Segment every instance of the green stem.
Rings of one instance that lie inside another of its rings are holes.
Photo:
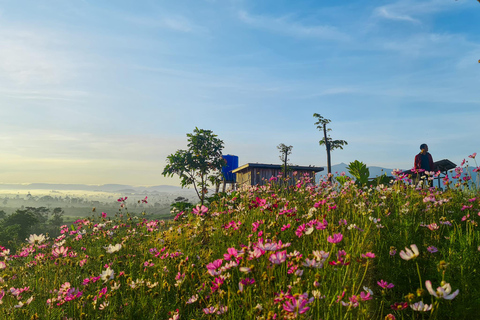
[[[417,271],[419,278],[420,285],[420,289],[424,290],[423,289],[422,281],[421,277],[418,263],[416,262]]]

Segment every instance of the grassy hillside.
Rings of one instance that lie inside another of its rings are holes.
[[[480,193],[459,184],[445,191],[418,188],[399,176],[393,184],[359,188],[353,181],[332,185],[323,180],[318,186],[300,177],[292,187],[283,187],[279,180],[268,186],[244,189],[217,197],[204,207],[198,207],[190,212],[179,212],[173,222],[132,218],[127,214],[128,199],[119,199],[120,211],[104,213],[99,212],[62,228],[62,235],[55,239],[32,235],[16,254],[3,248],[0,259],[1,319],[294,319],[475,319],[480,303],[479,248]]]

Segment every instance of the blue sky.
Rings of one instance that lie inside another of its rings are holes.
[[[178,179],[161,177],[167,155],[186,147],[186,135],[196,127],[213,130],[225,143],[224,153],[238,155],[240,164],[251,162],[279,163],[277,144],[293,145],[291,163],[301,165],[326,166],[325,149],[318,145],[321,135],[314,126],[313,112],[331,119],[332,138],[348,140],[349,146],[332,153],[332,163],[362,161],[372,166],[409,169],[421,143],[427,143],[435,160],[447,158],[457,163],[474,152],[479,152],[480,87],[480,3],[474,0],[321,1],[307,0],[287,0],[68,1],[64,0],[0,1],[0,183],[28,183],[35,182],[96,184],[117,183],[140,185],[179,184]]]

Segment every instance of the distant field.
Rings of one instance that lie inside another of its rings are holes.
[[[62,191],[32,189],[34,190],[0,190],[0,209],[9,214],[13,213],[18,209],[22,209],[28,207],[46,207],[52,209],[58,207],[62,208],[65,213],[64,217],[65,221],[72,221],[90,216],[95,208],[96,212],[106,212],[110,215],[114,215],[119,210],[119,204],[117,200],[121,197],[128,197],[128,211],[133,214],[140,214],[144,211],[149,218],[157,217],[163,219],[168,219],[170,216],[170,204],[180,195],[171,193],[141,194],[142,193],[131,194],[115,193],[111,192],[76,190],[60,190]],[[147,203],[138,203],[147,197]]]

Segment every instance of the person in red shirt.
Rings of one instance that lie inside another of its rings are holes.
[[[421,144],[420,146],[421,152],[415,156],[414,165],[414,167],[420,174],[425,171],[435,171],[435,167],[432,156],[431,155],[428,151],[428,145],[426,144]],[[432,186],[432,181],[429,181],[429,186]]]

